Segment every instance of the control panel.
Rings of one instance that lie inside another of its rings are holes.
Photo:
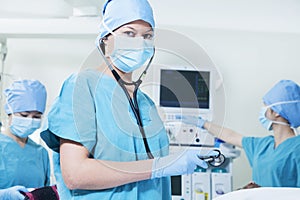
[[[199,128],[195,125],[191,124],[182,123],[181,119],[178,119],[177,114],[167,114],[169,115],[165,115],[165,126],[169,139],[171,145],[186,146],[209,146],[213,147],[215,142],[215,137],[207,132],[206,130]]]

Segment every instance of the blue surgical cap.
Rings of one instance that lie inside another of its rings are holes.
[[[291,127],[296,128],[300,126],[300,87],[294,82],[290,80],[281,80],[267,92],[263,98],[263,100],[266,105],[270,105],[272,110],[279,114],[280,116],[284,118],[290,123]]]
[[[7,101],[5,105],[5,110],[7,114],[29,111],[37,111],[43,113],[45,112],[46,98],[47,96],[45,86],[38,81],[36,80],[20,80],[13,82],[13,83],[11,87],[6,89],[4,92],[6,96]]]
[[[103,10],[103,21],[109,29],[113,31],[123,25],[136,20],[142,20],[150,24],[153,29],[155,27],[155,23],[154,21],[152,8],[147,0],[107,0],[104,5]],[[100,28],[100,34],[97,38],[101,38],[109,34],[109,30],[106,29],[103,25],[103,23],[101,23]]]

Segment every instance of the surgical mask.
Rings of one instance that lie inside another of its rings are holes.
[[[146,40],[141,37],[129,37],[117,35],[114,34],[114,49],[111,55],[110,56],[112,63],[120,70],[126,73],[130,73],[139,68],[142,67],[145,62],[152,57],[154,52],[153,47],[153,42],[150,40]]]
[[[141,37],[129,37],[115,34],[102,20],[103,25],[114,37],[114,49],[110,56],[109,56],[113,64],[120,70],[126,73],[129,73],[143,66],[144,63],[153,56],[154,52],[154,45],[152,40],[147,40]]]
[[[10,127],[11,132],[16,136],[21,138],[25,138],[29,136],[30,135],[41,126],[41,119],[30,118],[24,117],[14,116],[14,114],[12,117],[12,121]]]
[[[288,123],[276,121],[269,120],[266,116],[267,109],[272,106],[265,106],[267,107],[262,107],[260,112],[259,119],[259,120],[263,127],[269,131],[273,130],[272,129],[272,124],[274,123],[284,125],[291,126]]]
[[[265,115],[268,108],[269,107],[262,107],[260,112],[259,119],[259,120],[263,127],[269,131],[273,130],[272,129],[272,121],[268,119]]]

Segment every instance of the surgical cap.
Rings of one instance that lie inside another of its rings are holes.
[[[267,92],[263,98],[263,100],[266,105],[270,105],[272,110],[279,114],[280,116],[284,118],[290,123],[291,127],[296,128],[300,126],[300,87],[294,82],[290,80],[281,80]]]
[[[13,82],[13,83],[11,87],[6,89],[4,92],[7,101],[5,105],[5,110],[7,114],[29,111],[37,111],[43,113],[45,112],[46,98],[47,96],[45,86],[38,81],[36,80],[21,80]]]
[[[107,0],[104,5],[103,10],[103,21],[100,26],[100,34],[97,38],[101,38],[109,34],[109,30],[106,29],[103,25],[104,22],[108,28],[113,31],[114,30],[122,26],[123,25],[136,20],[142,20],[150,24],[153,29],[155,26],[155,24],[153,16],[153,12],[151,7],[147,0]]]

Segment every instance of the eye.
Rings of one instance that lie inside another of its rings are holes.
[[[143,38],[147,40],[152,40],[153,38],[153,34],[145,34],[144,33]]]
[[[132,31],[126,31],[122,33],[128,37],[135,37],[136,34]]]
[[[28,117],[30,115],[27,113],[21,113],[19,114],[23,117]]]
[[[36,115],[31,118],[40,119],[41,119],[41,115]]]
[[[34,113],[32,113],[32,118],[39,119],[43,118],[42,117],[42,113],[38,112]]]

